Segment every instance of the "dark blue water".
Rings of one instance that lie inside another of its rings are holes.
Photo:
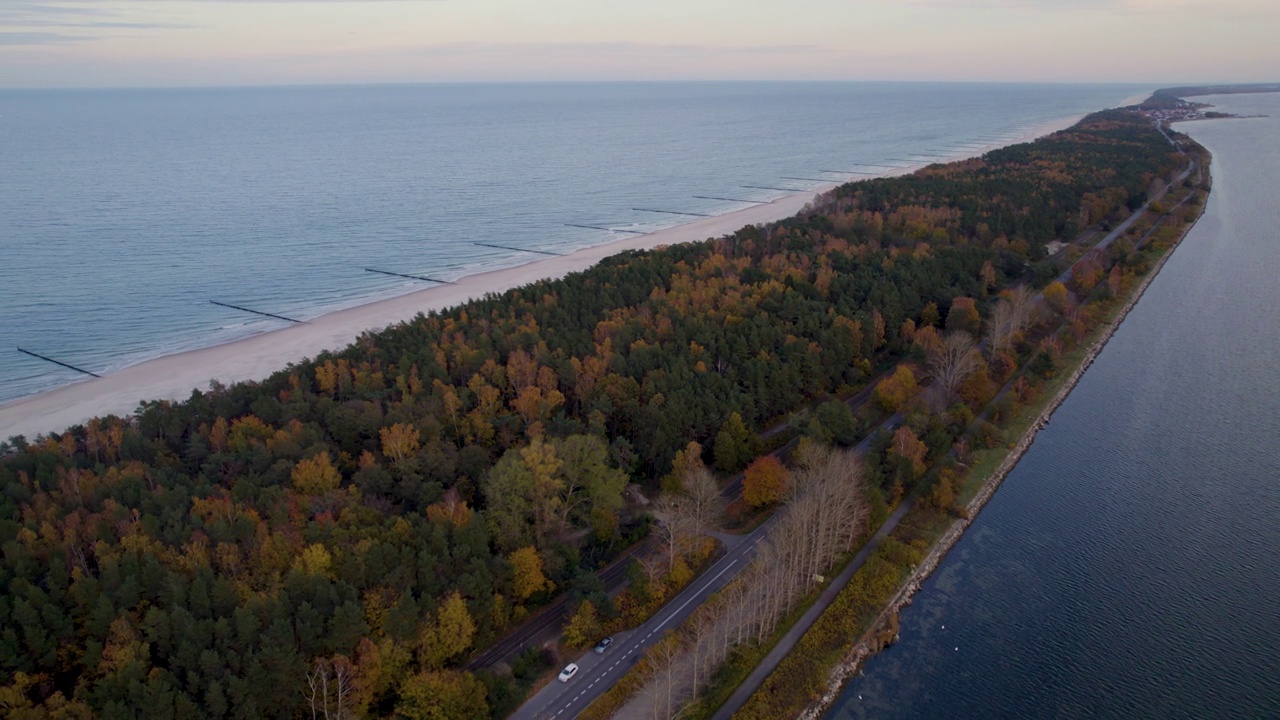
[[[209,298],[302,318],[420,288],[422,284],[366,273],[365,266],[446,279],[534,259],[538,256],[479,247],[474,241],[561,252],[621,237],[604,231],[566,227],[573,223],[648,231],[691,219],[632,210],[643,207],[714,214],[741,208],[743,204],[693,198],[700,195],[768,201],[785,193],[741,185],[804,189],[815,184],[780,177],[848,178],[823,172],[925,153],[949,156],[976,139],[1011,139],[1038,123],[1119,104],[1134,87],[860,83],[618,83],[614,84],[467,85],[199,90],[0,92],[0,401],[53,387],[79,376],[15,352],[19,345],[101,372],[179,350],[214,344],[283,325],[207,304]]]
[[[1280,353],[1280,210],[1274,189],[1280,174],[1280,95],[1219,97],[1212,102],[1238,113],[1268,113],[1271,118],[1211,121],[1179,125],[1214,152],[1215,187],[1206,213],[1015,470],[902,616],[901,641],[869,662],[862,677],[853,680],[828,718],[1280,718]]]

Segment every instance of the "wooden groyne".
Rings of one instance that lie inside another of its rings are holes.
[[[271,313],[256,310],[221,302],[214,300],[210,300],[209,303],[219,306],[233,309],[258,315],[287,321],[300,324],[308,324],[304,321]]]
[[[429,282],[441,284],[454,284],[450,281],[446,281],[429,277],[402,273],[365,267],[364,271],[385,275]]]
[[[633,211],[678,215],[700,217],[712,217],[711,215],[704,213],[677,211],[643,208],[632,208]]]
[[[100,378],[101,376],[95,373],[75,366],[43,355],[18,347],[18,351],[25,354],[53,364],[85,374],[95,378]]]
[[[607,231],[611,232],[635,234],[639,235],[648,234],[644,231],[640,231],[627,229],[611,228],[606,226],[570,223],[565,223],[565,226],[570,227]]]
[[[710,196],[700,196],[696,195],[692,198],[699,199],[705,199],[732,202],[758,204],[769,204],[769,201],[752,200],[733,198]]]
[[[564,254],[555,252],[532,249],[507,246],[485,243],[473,242],[473,245],[520,252],[524,252],[542,254],[552,256],[563,256]]]

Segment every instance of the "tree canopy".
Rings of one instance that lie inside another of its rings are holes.
[[[1044,259],[1043,244],[1124,213],[1183,163],[1160,134],[1138,115],[1107,111],[1047,138],[906,176],[844,185],[793,218],[704,242],[615,255],[586,271],[517,288],[363,336],[347,348],[290,366],[263,381],[211,387],[182,402],[146,401],[131,418],[101,418],[45,438],[12,440],[0,455],[0,698],[72,716],[287,717],[303,714],[310,680],[335,689],[348,676],[353,714],[467,718],[488,712],[483,685],[457,667],[470,653],[501,635],[549,583],[562,588],[612,550],[628,480],[653,489],[660,477],[710,460],[726,470],[750,463],[762,425],[817,399],[866,384],[874,368],[918,354],[918,337],[946,327],[969,332],[992,298],[1019,281],[1042,285],[1056,274]],[[903,438],[893,448],[910,471],[931,437]],[[848,416],[827,408],[819,417],[832,434],[848,440]],[[901,393],[887,386],[881,400],[895,406]]]

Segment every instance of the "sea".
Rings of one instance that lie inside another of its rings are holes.
[[[290,321],[258,315],[211,301],[297,320],[400,294],[459,277],[581,248],[730,211],[863,173],[968,154],[983,144],[1009,142],[1047,121],[1118,105],[1147,88],[1121,85],[858,83],[563,83],[189,89],[0,91],[0,402],[26,396],[84,378],[84,374],[21,353],[18,347],[100,375],[162,355],[218,344],[285,326]]]
[[[1280,363],[1280,210],[1274,189],[1280,176],[1280,94],[1197,97],[1231,113],[1268,117],[1201,121],[1177,125],[1212,151],[1214,185],[1208,209],[1004,484],[902,614],[899,642],[871,659],[827,715],[831,720],[933,718],[1280,719]]]

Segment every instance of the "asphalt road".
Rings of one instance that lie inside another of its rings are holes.
[[[720,537],[731,543],[724,555],[682,592],[668,602],[651,618],[639,627],[614,636],[614,643],[605,653],[598,655],[590,650],[573,660],[580,668],[576,676],[566,683],[554,681],[530,698],[511,718],[518,720],[573,718],[604,692],[641,657],[645,650],[662,639],[667,630],[676,628],[710,596],[722,588],[743,569],[748,566],[756,551],[758,543],[764,539],[780,514],[775,514],[751,533],[740,537]]]
[[[729,546],[724,556],[708,569],[691,585],[661,608],[649,621],[634,629],[615,636],[613,645],[601,656],[589,650],[573,661],[580,667],[577,675],[566,683],[554,681],[533,696],[512,716],[512,720],[548,720],[573,718],[615,683],[641,656],[646,649],[662,639],[666,630],[676,628],[708,598],[749,566],[759,544],[782,515],[777,512],[746,536],[717,536]],[[802,634],[869,556],[881,539],[893,529],[906,511],[908,503],[901,503],[876,535],[829,587],[812,618],[807,614],[792,631]],[[883,423],[879,429],[892,430],[903,422],[902,415],[895,414]],[[864,454],[877,432],[872,432],[854,450]],[[780,657],[771,665],[765,660],[770,671]]]
[[[506,636],[475,655],[464,665],[464,669],[475,670],[490,667],[500,662],[509,661],[527,648],[539,644],[537,640],[545,633],[557,634],[567,618],[571,599],[568,593],[562,593],[559,597]],[[647,553],[655,543],[650,537],[630,547],[597,573],[608,592],[621,587],[626,581],[626,572],[633,558]]]

